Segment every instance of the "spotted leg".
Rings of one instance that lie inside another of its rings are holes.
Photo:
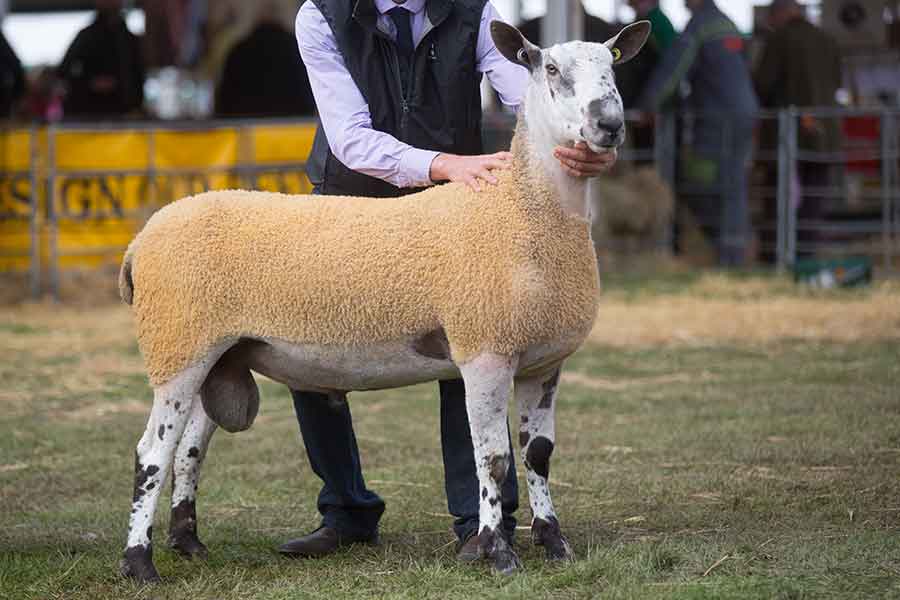
[[[475,463],[480,492],[479,523],[479,537],[482,555],[493,560],[494,569],[506,575],[521,567],[521,563],[503,534],[501,526],[501,489],[510,464],[507,419],[509,395],[517,359],[491,354],[483,354],[460,366],[466,390],[466,404],[474,450]]]
[[[553,560],[566,560],[574,558],[572,551],[561,531],[551,498],[548,484],[550,459],[554,448],[555,431],[554,416],[555,400],[560,372],[558,368],[540,376],[515,379],[515,394],[521,420],[519,439],[523,462],[525,466],[530,503],[533,515],[532,528],[532,539],[534,544],[544,546],[547,558]]]
[[[185,429],[192,406],[192,401],[200,384],[192,387],[182,376],[154,390],[154,401],[147,427],[136,449],[134,493],[125,554],[120,564],[121,574],[142,582],[159,582],[159,576],[152,560],[152,527],[157,503],[168,472],[171,468],[176,446]]]
[[[200,468],[205,457],[209,442],[215,430],[216,426],[207,415],[199,396],[195,396],[192,404],[188,421],[175,453],[173,472],[172,506],[170,519],[168,545],[183,557],[205,559],[208,554],[207,548],[199,539],[197,533],[196,500]]]

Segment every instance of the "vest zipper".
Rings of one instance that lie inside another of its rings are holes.
[[[398,88],[400,92],[402,112],[400,126],[401,136],[405,138],[408,116],[410,110],[406,92],[404,90],[399,63],[399,54],[396,48],[394,54],[395,71]],[[411,65],[410,72],[410,79],[412,79],[412,74],[413,70]]]

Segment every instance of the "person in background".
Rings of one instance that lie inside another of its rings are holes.
[[[64,114],[66,118],[106,118],[126,116],[139,111],[143,104],[143,92],[145,69],[138,38],[129,31],[122,16],[123,0],[95,0],[96,18],[89,26],[79,32],[66,53],[57,73],[65,85]]]
[[[677,35],[669,19],[660,9],[658,0],[629,0],[629,4],[635,12],[635,21],[648,20],[651,24],[651,34],[645,46],[637,56],[626,64],[618,68],[616,72],[616,81],[626,110],[638,108],[637,103],[647,83],[666,50],[671,46]]]
[[[629,0],[629,4],[635,12],[635,21],[648,20],[651,24],[651,33],[647,42],[639,54],[627,63],[616,68],[616,82],[626,111],[640,109],[638,102],[654,70],[660,62],[664,53],[672,44],[676,36],[674,28],[668,18],[660,9],[658,0]],[[649,152],[654,147],[655,135],[653,124],[647,121],[631,123],[629,128],[630,146],[639,151]],[[637,161],[643,164],[649,164],[648,161]]]
[[[491,2],[483,0],[311,0],[301,6],[295,23],[298,44],[310,78],[321,122],[307,167],[316,194],[397,197],[443,181],[462,182],[476,189],[497,182],[492,172],[510,165],[510,153],[482,154],[480,81],[485,74],[505,105],[515,108],[520,104],[530,78],[526,69],[505,59],[495,47],[490,34],[490,22],[501,18]],[[295,409],[311,466],[324,483],[317,502],[322,518],[321,527],[278,548],[282,554],[311,557],[324,556],[352,543],[375,543],[385,503],[365,485],[348,402],[331,400],[326,394],[292,391]],[[440,381],[441,436],[448,508],[454,518],[458,560],[471,561],[480,557],[477,534],[479,501],[478,487],[462,379]],[[555,149],[563,169],[575,176],[594,176],[606,170],[615,160],[615,153],[595,154],[582,145]],[[518,492],[513,459],[501,491],[504,534],[511,540],[515,529]]]
[[[611,24],[604,20],[588,13],[582,8],[584,27],[584,35],[583,40],[590,42],[604,42],[620,31]],[[542,47],[547,46],[542,39],[542,25],[544,17],[540,16],[523,22],[517,27],[520,31],[528,40],[537,45]]]
[[[21,63],[4,36],[0,30],[0,119],[7,119],[12,116],[19,100],[24,94],[26,90],[25,74]]]
[[[217,88],[215,112],[218,116],[237,117],[308,116],[315,114],[315,104],[305,67],[301,59],[294,35],[279,22],[279,5],[271,0],[261,4],[258,10],[256,24],[248,36],[238,42],[227,55],[220,82]]]
[[[688,197],[688,202],[708,237],[716,246],[720,267],[742,266],[746,261],[752,233],[749,214],[747,166],[752,154],[754,126],[758,103],[744,52],[744,38],[730,19],[720,11],[713,0],[685,0],[692,17],[684,31],[665,52],[637,103],[646,112],[657,113],[675,99],[685,82],[691,86],[686,106],[696,113],[688,156],[682,156],[683,176],[693,183],[716,187],[720,193],[716,195],[702,194]]]
[[[628,0],[628,4],[635,12],[635,20],[648,20],[651,24],[652,28],[649,42],[655,45],[660,52],[666,52],[678,36],[671,22],[661,9],[658,0]]]
[[[762,105],[767,108],[806,107],[833,107],[837,105],[837,93],[842,84],[842,57],[838,44],[834,38],[807,20],[804,10],[795,0],[774,0],[769,9],[768,21],[772,31],[768,36],[754,75],[755,86]],[[819,119],[809,116],[800,116],[798,131],[798,145],[801,150],[816,152],[836,152],[840,146],[840,131],[837,119]],[[812,255],[820,238],[815,230],[803,226],[803,222],[820,221],[824,218],[825,199],[815,194],[804,194],[799,207],[798,256]],[[819,191],[831,183],[831,168],[828,162],[797,161],[798,175],[801,187]],[[776,207],[766,205],[767,218],[775,218]],[[767,130],[768,146],[774,146],[774,131]],[[770,173],[769,180],[774,186],[775,175]]]

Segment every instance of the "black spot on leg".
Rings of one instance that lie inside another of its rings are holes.
[[[175,410],[179,410],[180,408],[180,402],[178,402],[176,401],[174,405]]]
[[[487,489],[483,487],[481,491],[481,498],[486,500],[488,493]]]
[[[160,440],[163,440],[164,438],[165,429],[165,425],[160,425],[158,429],[158,436]]]
[[[490,478],[500,486],[505,479],[509,468],[509,455],[505,453],[501,455],[494,455],[490,457]]]
[[[488,501],[491,507],[495,506],[500,502],[500,498],[498,497],[491,497]]]
[[[526,455],[526,465],[530,468],[538,475],[546,479],[549,474],[549,463],[554,447],[553,442],[543,436],[539,436],[532,440],[528,448]]]
[[[557,388],[560,375],[560,371],[558,368],[551,377],[547,381],[542,384],[543,394],[540,402],[537,408],[547,409],[552,407],[553,397]]]
[[[191,458],[195,458],[199,456],[199,450],[197,447],[193,446],[194,447],[189,448],[187,456]]]
[[[530,433],[526,431],[520,431],[519,436],[519,444],[521,448],[526,447],[530,439]]]
[[[159,470],[158,466],[152,465],[145,468],[140,463],[137,453],[135,453],[135,477],[133,495],[133,502],[137,502],[145,493],[144,487],[150,477],[156,474]]]
[[[146,533],[148,540],[152,540],[152,531],[153,527],[151,526],[149,526],[146,532]]]
[[[170,520],[169,539],[169,545],[181,555],[186,557],[206,558],[207,550],[198,537],[197,532],[197,522],[195,502],[191,499],[185,499],[172,508]]]
[[[171,430],[174,427],[172,426],[174,425],[170,424],[166,427]]]
[[[152,483],[147,484],[146,489],[148,491],[154,489],[156,484],[154,482],[150,482]]]

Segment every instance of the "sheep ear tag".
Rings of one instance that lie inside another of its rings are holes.
[[[612,55],[614,65],[620,65],[625,63],[632,59],[640,50],[644,45],[648,38],[651,31],[651,25],[649,21],[644,20],[632,24],[625,27],[615,36],[605,42],[605,45]]]

